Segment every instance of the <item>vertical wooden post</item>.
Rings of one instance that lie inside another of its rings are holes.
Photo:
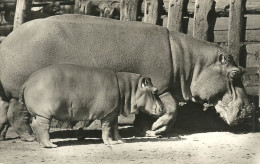
[[[15,15],[14,20],[14,24],[13,29],[17,28],[19,26],[25,22],[27,21],[27,17],[29,16],[29,13],[31,9],[32,4],[32,0],[17,0]]]
[[[237,64],[239,63],[239,58],[241,50],[242,27],[243,17],[243,9],[242,5],[243,3],[242,1],[244,0],[230,0],[230,10],[229,17],[228,36],[228,47],[229,53],[231,53],[232,54],[234,59]]]
[[[158,19],[158,0],[144,0],[145,7],[144,14],[144,22],[154,24],[156,24]]]
[[[121,0],[120,7],[120,20],[123,21],[136,21],[137,16],[137,12],[138,0]]]
[[[211,19],[215,19],[213,16],[209,17],[210,13],[212,12],[213,8],[214,1],[212,0],[195,0],[194,20],[193,33],[193,37],[209,41],[210,40],[209,35],[210,37],[210,32],[214,32],[212,31],[210,31],[210,24],[213,23],[209,20]],[[214,23],[215,25],[215,22]]]
[[[168,17],[168,21],[167,28],[171,31],[177,31],[182,32],[182,24],[183,14],[183,10],[184,0],[169,0]]]
[[[89,0],[81,1],[83,0],[75,0],[74,10],[74,14],[77,14],[90,15],[92,11],[91,12],[92,7],[91,9],[92,5],[92,2]]]

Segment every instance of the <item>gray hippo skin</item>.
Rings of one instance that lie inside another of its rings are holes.
[[[185,101],[208,102],[218,106],[217,110],[228,124],[233,126],[238,124],[250,116],[252,107],[249,103],[245,90],[240,79],[242,72],[240,68],[236,66],[232,58],[224,49],[214,44],[193,38],[181,33],[168,31],[166,28],[149,24],[138,22],[127,22],[81,15],[60,15],[28,22],[24,24],[11,33],[2,43],[0,49],[0,78],[1,82],[0,93],[3,100],[8,101],[12,100],[17,101],[19,89],[23,84],[30,74],[48,65],[56,63],[64,63],[68,62],[86,66],[91,66],[107,68],[117,72],[131,72],[150,77],[158,88],[158,92],[162,101],[165,106],[165,114],[157,119],[154,123],[151,128],[156,134],[166,131],[171,127],[176,119],[178,102]],[[8,109],[10,123],[17,131],[22,138],[27,138],[27,134],[31,133],[29,126],[24,124],[26,119],[18,118],[12,120],[12,116],[23,112],[14,108]],[[136,119],[142,121],[146,119],[139,114]],[[139,125],[137,120],[135,126]]]
[[[116,73],[112,71],[100,68],[86,67],[70,64],[56,64],[42,69],[31,75],[21,88],[19,98],[19,102],[24,103],[24,104],[33,117],[32,122],[32,127],[37,137],[38,142],[45,147],[57,147],[57,145],[52,144],[50,141],[49,132],[51,120],[53,118],[64,121],[69,121],[101,120],[102,130],[102,138],[105,144],[123,143],[118,131],[118,115],[128,116],[129,113],[135,113],[140,110],[149,114],[156,115],[162,115],[162,109],[157,101],[155,94],[158,90],[152,84],[151,79],[142,77],[140,75],[131,73]]]

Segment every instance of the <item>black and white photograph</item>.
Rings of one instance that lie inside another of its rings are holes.
[[[260,164],[260,82],[259,78],[260,54],[260,0],[0,0],[0,164],[84,164],[221,164]]]

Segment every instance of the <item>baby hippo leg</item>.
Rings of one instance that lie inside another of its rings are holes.
[[[51,120],[40,116],[34,116],[32,122],[32,127],[36,135],[38,141],[43,147],[48,148],[55,148],[58,146],[54,144],[50,141],[49,131],[50,127],[50,124]]]
[[[125,143],[124,142],[121,137],[118,130],[118,117],[116,117],[116,118],[113,129],[113,138],[116,142],[117,140],[118,145],[119,144]]]
[[[118,117],[116,112],[112,113],[108,115],[101,120],[102,130],[102,137],[104,144],[109,145],[118,144],[118,139],[122,138],[119,136],[118,129],[117,130],[116,138],[117,137],[116,139],[115,137],[115,129],[113,128],[117,128],[117,116]],[[113,140],[113,138],[115,139],[117,140]]]

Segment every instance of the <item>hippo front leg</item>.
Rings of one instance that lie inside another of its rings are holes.
[[[117,141],[118,144],[124,143],[124,142],[121,137],[119,133],[118,126],[118,117],[116,117],[116,121],[113,128],[113,138],[116,142]]]
[[[23,104],[15,99],[11,99],[8,110],[7,115],[8,120],[11,126],[12,127],[13,127],[16,132],[21,138],[22,140],[27,141],[35,141],[35,137],[32,136],[32,130],[29,124],[30,115]]]
[[[160,95],[160,99],[161,99],[164,105],[164,107],[166,111],[164,115],[160,117],[157,121],[153,123],[151,130],[154,131],[154,134],[157,135],[167,131],[173,126],[176,120],[177,114],[177,103],[176,101],[169,92],[163,93],[165,94]],[[151,136],[151,133],[150,134]]]
[[[117,112],[114,112],[105,117],[101,120],[102,130],[102,137],[104,144],[109,145],[117,144],[120,143],[121,138],[118,132],[118,122],[117,120],[118,116]]]

